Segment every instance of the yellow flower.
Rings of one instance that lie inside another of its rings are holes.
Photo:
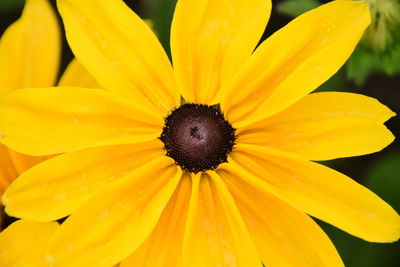
[[[27,0],[26,4],[21,18],[8,28],[0,40],[0,94],[13,90],[21,88],[54,86],[57,77],[61,44],[59,29],[57,19],[52,9],[47,0]],[[26,170],[47,158],[30,156],[19,153],[0,144],[0,196],[15,178]],[[75,60],[70,65],[61,80],[60,85],[75,85],[92,87],[96,84],[89,74],[86,74],[82,66]],[[0,229],[2,219],[0,216]]]
[[[334,1],[300,16],[255,48],[268,20],[272,4],[266,0],[179,0],[175,11],[171,35],[173,68],[157,39],[145,23],[119,0],[58,0],[58,6],[64,21],[70,46],[78,59],[106,90],[66,87],[17,90],[0,98],[0,126],[1,142],[15,150],[36,156],[63,153],[28,170],[10,186],[3,197],[7,214],[35,221],[52,221],[72,214],[50,241],[48,258],[57,266],[111,266],[123,260],[121,266],[260,266],[261,261],[270,266],[342,266],[342,262],[331,241],[307,214],[328,222],[355,236],[374,242],[389,242],[397,240],[400,234],[400,218],[392,208],[373,193],[346,176],[312,161],[360,155],[379,151],[393,141],[393,136],[383,123],[395,114],[376,100],[362,95],[332,92],[309,94],[336,72],[350,55],[371,20],[366,4],[353,1]]]

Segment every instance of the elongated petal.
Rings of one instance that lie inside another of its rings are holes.
[[[390,206],[372,192],[348,177],[325,166],[305,160],[288,153],[276,151],[268,148],[252,145],[238,144],[229,164],[224,166],[231,172],[235,172],[252,185],[271,193],[282,200],[295,207],[315,217],[325,221],[353,235],[371,242],[393,242],[400,238],[400,217]]]
[[[17,178],[19,175],[40,162],[48,158],[47,156],[31,156],[19,153],[10,149],[5,146],[0,144],[0,195],[1,196],[5,190],[13,180]]]
[[[231,0],[180,0],[177,4],[171,30],[171,45],[174,67],[178,83],[188,101],[210,104],[217,91],[233,76],[240,66],[251,54],[258,43],[268,21],[271,8],[271,0],[255,0],[251,1]]]
[[[60,79],[58,86],[73,86],[89,88],[101,88],[101,87],[91,74],[85,69],[77,59],[73,59],[69,64]]]
[[[23,154],[20,153],[10,149],[8,149],[8,152],[13,165],[16,170],[19,176],[19,174],[21,174],[32,167],[45,160],[49,158],[49,156],[31,156]]]
[[[59,224],[55,222],[43,223],[33,222],[25,220],[19,220],[12,224],[2,232],[0,234],[0,266],[15,267],[28,266],[43,267],[48,266],[45,256],[45,251],[50,238],[58,228]]]
[[[231,83],[221,90],[222,107],[227,114],[228,118],[237,128],[258,121],[284,109],[314,90],[332,76],[344,63],[350,55],[370,22],[370,15],[366,4],[358,1],[333,1],[318,8],[301,15],[262,43]]]
[[[348,93],[325,92],[308,95],[292,106],[278,114],[260,122],[239,130],[239,138],[238,143],[244,143],[255,144],[286,151],[301,155],[312,160],[327,160],[336,158],[362,155],[379,151],[388,145],[394,140],[394,135],[382,124],[395,114],[375,99],[361,95]]]
[[[0,144],[0,163],[1,161],[0,168],[0,196],[2,195],[5,190],[12,181],[14,179],[17,177],[18,173],[14,166],[12,161],[8,152],[8,148],[3,145]]]
[[[67,39],[75,55],[81,63],[95,78],[104,88],[118,93],[141,105],[148,104],[167,112],[179,102],[179,93],[176,88],[171,65],[161,45],[152,31],[143,21],[120,0],[89,0],[85,1],[75,0],[57,0],[58,7],[63,19],[66,30]]]
[[[182,171],[174,165],[173,159],[163,156],[154,158],[154,159],[141,167],[136,169],[133,173],[110,185],[87,201],[81,208],[68,218],[50,242],[49,257],[56,266],[111,266],[119,262],[133,252],[145,241],[156,225],[160,216],[171,197],[182,175]]]
[[[182,249],[183,237],[188,209],[191,194],[192,182],[190,174],[184,174],[175,192],[167,206],[163,212],[157,225],[146,242],[141,247],[122,262],[121,267],[129,267],[133,266],[148,267],[183,266],[182,257]]]
[[[109,183],[126,175],[142,164],[157,155],[163,155],[162,145],[158,140],[151,142],[127,145],[117,145],[95,148],[90,148],[85,150],[67,153],[49,160],[31,169],[24,173],[15,181],[9,187],[4,195],[2,200],[6,207],[6,212],[13,217],[18,217],[38,221],[50,221],[59,219],[69,215],[79,208],[84,202],[98,190],[108,186]]]
[[[18,177],[19,174],[34,165],[42,158],[40,157],[34,157],[21,154],[17,152],[11,150],[5,146],[0,144],[0,196],[1,196],[14,179]]]
[[[232,194],[237,205],[260,255],[263,261],[266,266],[329,266],[335,267],[344,266],[337,251],[332,243],[326,235],[312,219],[304,213],[295,209],[279,200],[270,194],[261,191],[249,185],[238,175],[224,171],[218,171]]]
[[[0,42],[0,93],[14,89],[32,87],[42,87],[53,86],[58,73],[58,68],[60,52],[60,40],[58,24],[55,14],[47,0],[27,0],[23,13],[20,19],[10,26],[3,35]]]
[[[185,266],[201,267],[204,266],[261,266],[261,260],[259,256],[236,206],[229,192],[219,176],[212,171],[207,174],[199,174],[193,177],[193,186],[184,240],[184,244],[183,257]]]
[[[160,133],[163,123],[163,117],[158,113],[140,106],[134,106],[122,98],[102,90],[68,87],[44,88],[16,90],[0,97],[0,142],[19,152],[34,155],[40,155],[53,154],[77,150],[87,147],[123,143],[133,143],[156,138]]]

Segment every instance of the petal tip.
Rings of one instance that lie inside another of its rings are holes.
[[[396,138],[393,133],[389,130],[388,129],[387,144],[385,147],[390,145]]]
[[[385,240],[380,241],[382,242],[387,243],[392,243],[396,242],[400,240],[400,216],[397,216],[396,224],[395,228],[390,236],[390,237]]]
[[[8,191],[6,191],[1,198],[1,201],[4,206],[7,206],[9,203],[9,199],[6,193]]]

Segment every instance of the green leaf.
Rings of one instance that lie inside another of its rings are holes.
[[[375,267],[379,266],[386,267],[397,267],[400,260],[400,242],[392,243],[370,243],[352,236],[332,226],[318,220],[319,224],[328,235],[333,242],[343,260],[346,267]]]
[[[398,73],[400,73],[400,61],[399,63],[400,57],[400,45],[395,46],[390,52],[383,55],[382,55],[381,59],[381,63],[382,69],[386,74],[390,75],[394,75]]]
[[[361,47],[358,47],[354,52],[348,61],[346,65],[346,70],[347,78],[354,81],[359,86],[363,84],[370,74],[376,70],[377,62],[376,55],[372,52]]]
[[[327,81],[320,86],[316,91],[317,92],[335,91],[336,92],[343,92],[348,90],[347,81],[345,76],[346,76],[344,69],[342,68],[334,75]]]
[[[295,17],[317,7],[321,5],[320,1],[314,0],[287,0],[277,4],[277,11],[285,15]]]
[[[386,156],[372,165],[364,182],[365,186],[366,186],[377,194],[381,197],[394,208],[400,213],[400,199],[399,195],[400,189],[400,179],[399,175],[400,157],[400,152]]]
[[[157,33],[160,41],[168,55],[170,56],[170,28],[172,20],[175,7],[177,0],[155,0],[155,8],[151,12],[148,18],[153,21],[154,25],[154,29]]]
[[[358,46],[346,64],[346,70],[347,78],[353,81],[358,85],[361,86],[372,73],[384,73],[391,76],[391,75],[400,74],[400,42],[395,45],[386,51],[379,53],[368,48],[362,46]]]
[[[8,11],[17,9],[22,7],[24,3],[24,0],[0,0],[0,11],[1,13],[8,12]]]

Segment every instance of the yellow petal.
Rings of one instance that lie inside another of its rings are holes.
[[[60,39],[57,19],[50,5],[47,0],[27,0],[21,18],[9,27],[1,38],[0,45],[0,93],[19,88],[36,87],[45,87],[54,85],[55,80],[58,74],[58,68],[60,52]]]
[[[109,183],[126,175],[142,164],[155,156],[164,154],[160,141],[156,140],[151,142],[127,145],[118,145],[102,147],[67,153],[49,160],[25,172],[9,186],[2,200],[6,208],[7,214],[16,217],[37,221],[50,221],[59,219],[69,215],[79,208],[85,201],[97,191],[102,188],[107,187]]]
[[[0,196],[1,196],[10,183],[18,176],[18,173],[14,166],[12,161],[8,152],[8,148],[3,145],[0,144],[0,163],[1,161],[0,168]]]
[[[18,177],[19,175],[40,162],[48,158],[49,157],[43,156],[39,157],[26,155],[12,150],[3,145],[0,144],[0,197],[12,181]]]
[[[101,88],[101,87],[98,83],[88,71],[81,65],[77,59],[73,59],[69,64],[60,79],[58,86],[73,86],[89,88]]]
[[[129,267],[133,266],[148,267],[163,267],[172,266],[176,267],[180,266],[183,267],[182,256],[182,249],[183,237],[189,202],[191,194],[192,182],[190,174],[185,173],[183,176],[175,192],[160,218],[159,222],[145,243],[136,251],[127,258],[122,261],[121,267]]]
[[[231,195],[219,176],[214,172],[211,171],[206,174],[193,175],[193,187],[189,206],[189,210],[184,238],[183,259],[185,266],[201,267],[206,266],[236,266],[240,267],[257,266],[261,266],[261,260],[259,256]]]
[[[394,140],[394,135],[382,124],[395,114],[375,99],[361,95],[348,93],[325,92],[308,95],[281,113],[247,127],[239,129],[238,138],[238,143],[255,144],[286,151],[301,155],[312,160],[327,160],[336,158],[362,155],[379,151],[388,145]]]
[[[370,16],[367,5],[359,1],[333,1],[300,16],[291,22],[262,43],[240,71],[234,78],[231,83],[221,90],[222,108],[227,114],[228,119],[238,128],[260,120],[280,111],[286,108],[314,90],[328,79],[343,65],[354,49],[370,21]]]
[[[120,0],[57,0],[58,7],[63,19],[69,44],[78,60],[104,88],[118,93],[141,105],[147,104],[166,112],[178,104],[179,94],[175,85],[172,68],[168,58],[153,32],[143,21]]]
[[[32,167],[45,160],[49,158],[49,156],[31,156],[23,154],[20,153],[10,149],[9,150],[8,152],[9,154],[13,164],[19,175],[21,174]]]
[[[12,224],[2,232],[0,234],[0,266],[9,267],[43,267],[48,266],[45,256],[45,250],[50,238],[59,227],[58,223],[54,222],[44,223],[33,222],[25,220],[19,220]]]
[[[251,1],[231,0],[180,0],[177,4],[171,30],[171,48],[177,81],[187,100],[193,102],[210,104],[217,91],[233,76],[243,62],[250,56],[260,39],[269,18],[271,7],[271,0],[255,0]]]
[[[237,144],[235,152],[231,154],[230,163],[220,167],[227,169],[231,172],[236,173],[254,186],[272,194],[291,205],[317,218],[327,222],[353,235],[371,242],[393,242],[400,238],[400,217],[391,207],[376,195],[350,178],[325,166],[309,161],[291,154],[253,145]]]
[[[58,87],[54,88],[44,88],[15,90],[0,97],[0,142],[19,152],[32,155],[43,155],[61,153],[96,146],[125,143],[134,143],[157,138],[160,133],[163,123],[163,119],[159,112],[140,106],[135,106],[123,98],[103,90],[69,87]]]
[[[50,242],[49,257],[56,266],[112,266],[128,256],[134,251],[145,241],[156,225],[160,216],[177,186],[182,175],[182,171],[174,165],[173,160],[165,156],[161,156],[136,169],[133,173],[109,185],[103,190],[95,195],[66,220]]]
[[[263,192],[248,184],[240,177],[233,173],[222,170],[218,172],[221,176],[232,194],[240,212],[243,218],[260,255],[262,260],[266,266],[331,266],[333,267],[344,266],[337,251],[332,243],[327,236],[311,218],[304,213],[293,208],[279,200],[270,194]]]

